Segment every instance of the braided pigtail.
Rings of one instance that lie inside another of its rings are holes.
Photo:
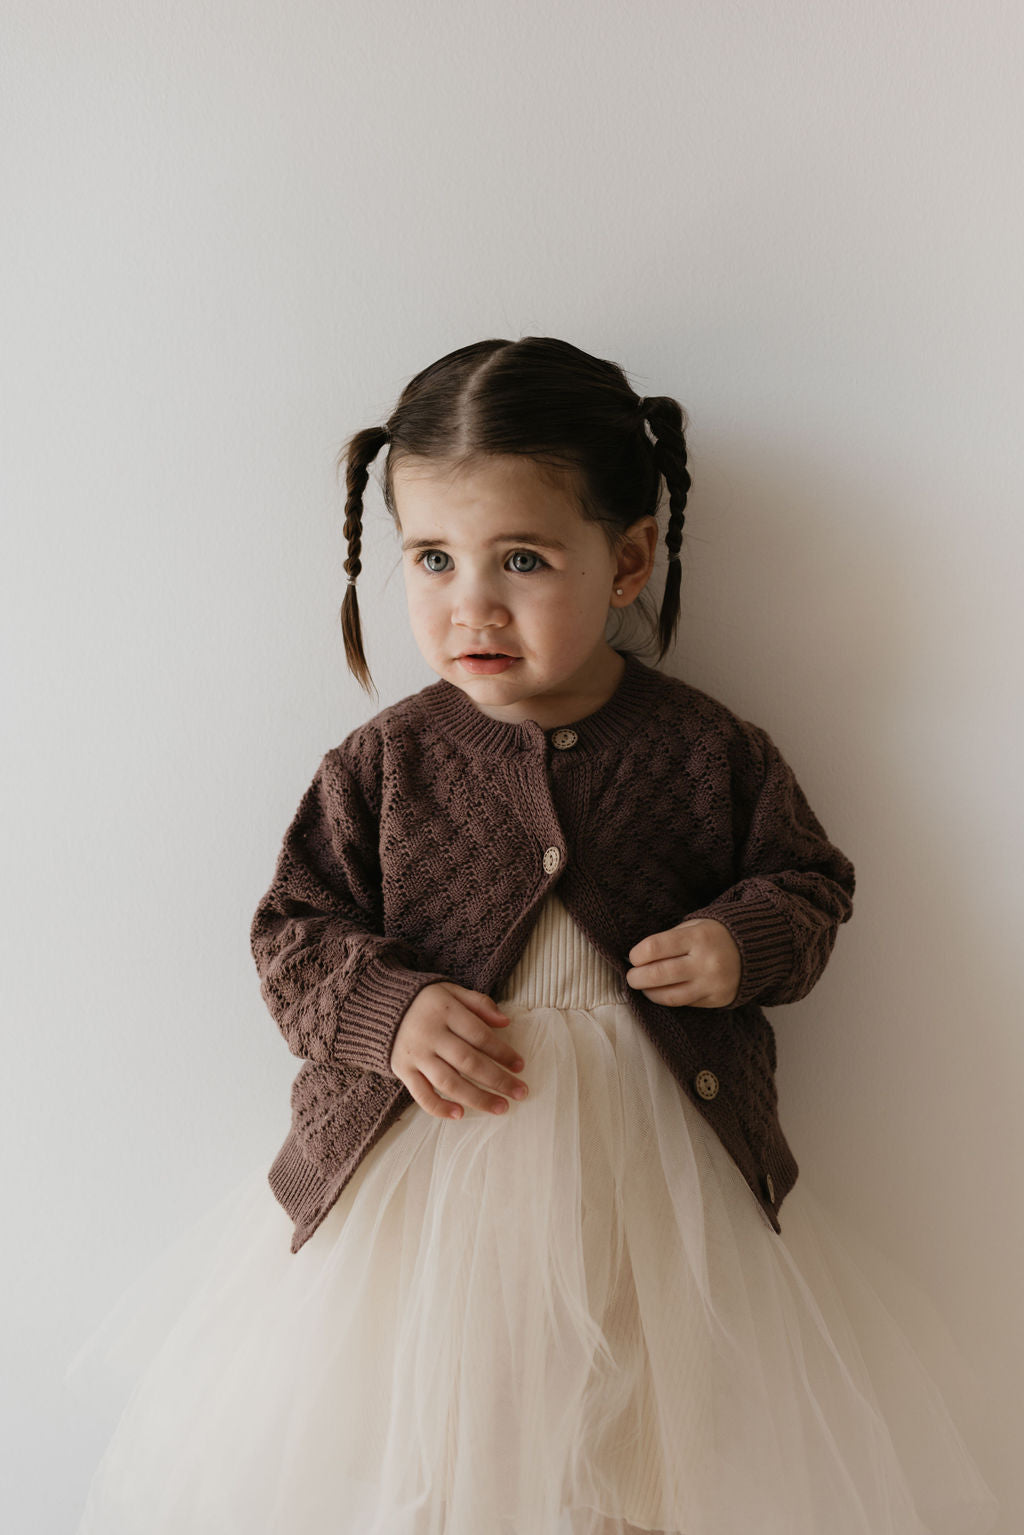
[[[363,495],[368,478],[369,465],[391,438],[387,427],[375,427],[354,434],[343,449],[337,461],[338,471],[345,464],[346,491],[344,531],[348,551],[344,564],[348,579],[340,611],[340,616],[347,666],[366,692],[376,692],[365,657],[355,583],[361,570],[361,547]]]
[[[640,408],[650,427],[655,439],[652,449],[658,467],[665,480],[669,495],[669,519],[665,537],[668,559],[665,586],[658,622],[659,662],[672,645],[680,614],[681,565],[679,551],[681,546],[685,507],[691,482],[687,467],[687,455],[684,432],[688,422],[684,411],[676,400],[666,395],[641,399]]]

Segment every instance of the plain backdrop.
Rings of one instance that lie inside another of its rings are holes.
[[[4,766],[4,1494],[7,1528],[53,1535],[70,1530],[111,1423],[78,1415],[61,1394],[65,1362],[124,1285],[237,1180],[270,1163],[287,1130],[294,1062],[260,998],[247,933],[287,824],[323,752],[383,705],[434,680],[408,634],[397,552],[376,483],[369,484],[360,595],[378,703],[346,673],[338,621],[345,550],[333,457],[351,431],[383,421],[409,377],[443,353],[484,336],[556,335],[622,364],[639,393],[675,395],[689,410],[693,486],[684,531],[683,618],[668,668],[769,730],[859,877],[855,913],[811,997],[771,1012],[780,1043],[780,1114],[803,1175],[906,1285],[900,1321],[949,1345],[943,1377],[965,1437],[1005,1506],[999,1535],[1014,1535],[1024,1515],[1020,1438],[1024,1040],[1021,1003],[1022,389],[1024,338],[1022,14],[1009,0],[711,3],[239,3],[15,3],[2,8],[4,618],[8,631]]]

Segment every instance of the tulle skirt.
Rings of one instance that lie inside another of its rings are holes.
[[[77,1535],[625,1535],[985,1535],[999,1511],[932,1376],[803,1178],[785,1200],[776,1234],[738,1170],[635,1020],[617,980],[552,891],[500,1003],[513,1021],[500,1034],[521,1053],[530,1094],[499,1116],[467,1107],[461,1120],[437,1119],[413,1104],[370,1151],[315,1234],[293,1255],[290,1223],[259,1170],[170,1248],[91,1336],[69,1368],[68,1381],[88,1394],[102,1378],[132,1389],[91,1485]]]

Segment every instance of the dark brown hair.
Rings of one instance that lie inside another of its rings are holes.
[[[688,423],[680,403],[668,396],[638,398],[618,364],[595,357],[560,339],[526,336],[517,341],[495,339],[479,341],[449,353],[425,368],[407,384],[386,424],[354,433],[336,458],[339,475],[344,466],[346,489],[344,534],[349,548],[344,567],[349,578],[340,613],[347,665],[367,692],[373,686],[363,648],[355,581],[360,572],[363,497],[371,461],[389,444],[381,489],[388,512],[397,523],[392,470],[405,458],[425,459],[455,471],[486,455],[522,455],[567,474],[584,519],[601,523],[613,552],[628,527],[645,515],[657,515],[662,475],[668,490],[669,517],[665,540],[669,557],[664,594],[656,621],[657,662],[672,644],[679,616],[680,548],[689,480],[684,430]]]

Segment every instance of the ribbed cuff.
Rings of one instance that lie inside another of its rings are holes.
[[[323,1173],[303,1157],[301,1148],[293,1130],[291,1130],[268,1171],[268,1181],[275,1196],[289,1214],[299,1210],[304,1218],[307,1206],[315,1204],[324,1187]]]
[[[750,898],[742,901],[713,902],[701,909],[687,913],[686,919],[711,918],[721,922],[728,930],[739,948],[741,959],[741,974],[738,992],[729,1007],[738,1007],[756,999],[767,987],[785,983],[792,974],[795,956],[790,925],[778,906],[767,899]]]
[[[374,954],[367,961],[346,997],[343,1019],[339,1019],[335,1036],[334,1054],[345,1063],[374,1071],[398,1081],[389,1064],[395,1035],[409,1006],[419,991],[431,983],[452,979],[443,973],[415,971],[389,963]]]

